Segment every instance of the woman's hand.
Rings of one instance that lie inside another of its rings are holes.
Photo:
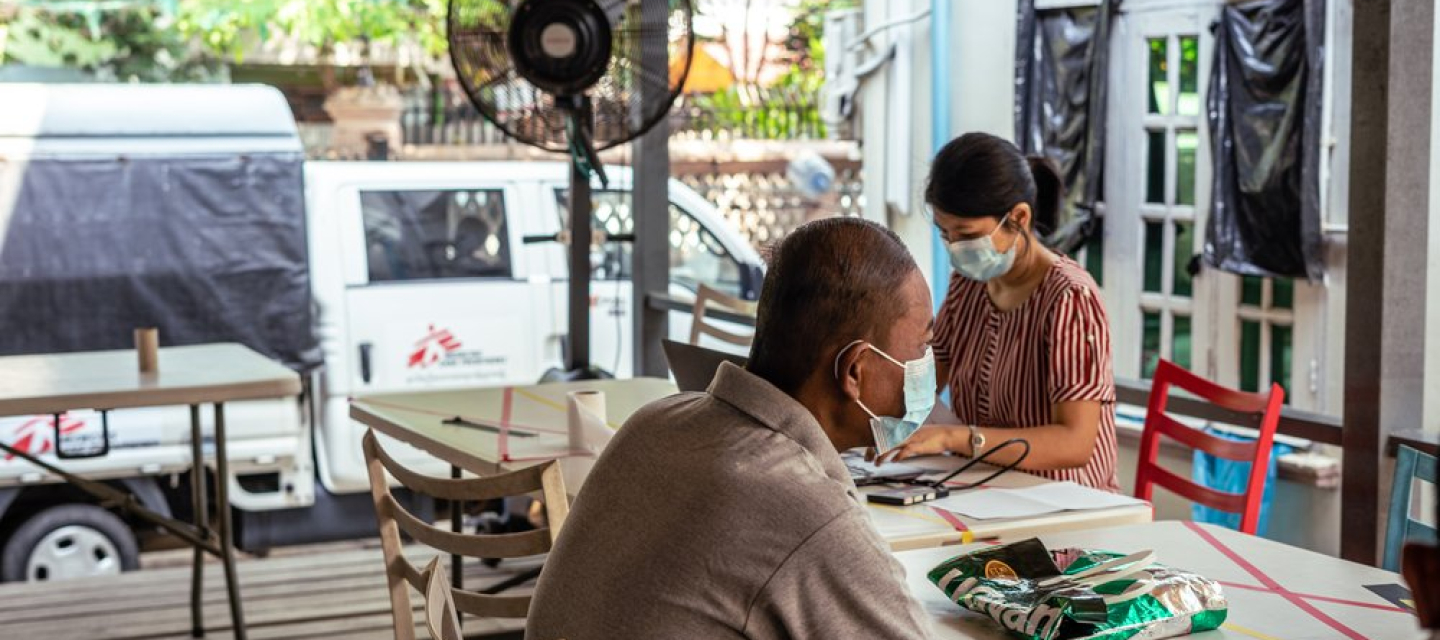
[[[898,461],[920,456],[935,455],[955,450],[956,435],[961,431],[968,433],[968,428],[961,426],[931,425],[920,428],[900,445],[877,458],[877,464],[892,461]]]

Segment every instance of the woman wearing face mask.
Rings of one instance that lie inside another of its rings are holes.
[[[947,144],[934,159],[925,196],[954,268],[945,300],[937,314],[933,350],[940,391],[948,388],[957,425],[927,425],[884,458],[897,459],[952,451],[971,457],[1010,438],[1028,439],[1032,449],[1020,468],[1054,480],[1066,480],[1105,490],[1119,491],[1115,470],[1114,389],[1108,321],[1095,281],[1079,264],[1046,248],[1036,239],[1035,224],[1054,221],[1061,199],[1061,179],[1049,161],[1024,157],[1012,143],[984,133],[969,133]],[[988,460],[996,465],[1014,461],[1016,452],[998,451]]]

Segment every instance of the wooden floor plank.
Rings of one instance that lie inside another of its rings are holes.
[[[391,638],[390,606],[379,549],[363,548],[270,559],[248,559],[238,564],[248,632],[251,638],[275,640],[306,638]],[[117,576],[62,583],[0,585],[0,619],[5,620],[5,637],[68,640],[152,640],[189,637],[189,567],[170,567]],[[219,564],[207,564],[204,610],[208,638],[229,638],[229,611]],[[475,562],[466,564],[466,584],[472,586],[492,583],[539,565],[541,559],[521,559],[492,569]],[[466,618],[466,636],[523,631],[523,620],[486,620]],[[407,548],[407,555],[417,562],[429,558],[434,552],[422,547]],[[422,598],[412,591],[412,604],[419,608]],[[524,593],[533,587],[521,587],[512,593]]]
[[[114,592],[96,602],[82,595],[53,594],[26,602],[26,606],[0,614],[0,618],[12,624],[36,620],[52,620],[59,616],[78,615],[121,614],[140,608],[150,609],[174,607],[189,610],[188,573],[178,589],[172,584],[141,591]],[[338,567],[327,572],[300,574],[289,580],[282,579],[260,584],[241,581],[241,595],[247,604],[268,600],[289,600],[297,596],[316,597],[330,595],[341,596],[363,590],[386,594],[385,578],[369,562],[348,566]],[[535,565],[506,564],[497,569],[489,569],[477,564],[466,567],[465,584],[473,588],[491,584],[529,569]],[[223,585],[217,583],[204,590],[203,602],[209,605],[229,605]],[[513,593],[525,593],[523,587]]]

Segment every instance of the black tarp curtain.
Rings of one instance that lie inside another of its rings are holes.
[[[163,347],[225,341],[241,343],[298,371],[312,370],[323,362],[315,330],[308,264],[301,155],[294,153],[244,155],[67,156],[35,158],[9,168],[21,173],[12,192],[0,181],[0,228],[0,355],[51,353],[133,348],[132,328],[158,326]]]
[[[1095,206],[1102,198],[1106,92],[1109,40],[1115,2],[1109,0],[1092,7],[1067,8],[1036,11],[1035,0],[1020,0],[1017,21],[1015,128],[1017,145],[1027,155],[1045,154],[1055,162],[1065,183],[1066,199],[1045,243],[1068,254],[1099,229],[1099,212]]]
[[[1215,55],[1207,99],[1213,167],[1212,208],[1206,230],[1205,264],[1224,271],[1246,275],[1321,278],[1324,274],[1318,176],[1321,126],[1324,0],[1257,0],[1223,7],[1215,32]]]
[[[1215,29],[1215,53],[1207,99],[1213,169],[1212,208],[1206,229],[1205,262],[1212,267],[1238,274],[1319,279],[1324,272],[1318,174],[1321,125],[1324,0],[1255,0],[1223,7]],[[1071,252],[1099,230],[1102,216],[1104,150],[1110,31],[1120,2],[1105,0],[1094,6],[1036,10],[1036,0],[1020,0],[1017,21],[1015,128],[1017,144],[1025,154],[1047,154],[1060,168],[1067,192],[1064,206],[1046,242],[1059,251]]]

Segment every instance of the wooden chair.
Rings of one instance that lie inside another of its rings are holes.
[[[1149,501],[1157,484],[1187,499],[1220,510],[1241,514],[1240,531],[1253,535],[1256,531],[1273,441],[1284,400],[1284,389],[1273,383],[1268,394],[1247,393],[1221,387],[1163,359],[1159,363],[1153,379],[1140,447],[1135,489],[1136,497]],[[1161,434],[1186,445],[1225,459],[1252,463],[1245,493],[1240,494],[1228,493],[1202,486],[1166,470],[1157,463]],[[1165,414],[1171,386],[1179,387],[1215,405],[1237,412],[1261,415],[1258,438],[1252,443],[1224,439],[1189,427]]]
[[[440,557],[435,557],[428,565],[425,572],[426,580],[424,613],[426,626],[433,640],[463,640],[463,632],[455,606],[450,586],[446,581],[444,572],[440,565]]]
[[[428,595],[434,579],[444,580],[436,562],[422,572],[404,556],[401,532],[415,541],[447,554],[476,558],[514,558],[548,553],[568,513],[568,502],[559,465],[553,461],[516,471],[490,477],[463,479],[436,478],[415,473],[397,462],[379,445],[373,431],[367,431],[362,442],[377,516],[391,602],[396,640],[413,640],[415,623],[409,587]],[[469,502],[541,492],[547,508],[547,526],[536,530],[513,534],[483,535],[455,533],[434,526],[411,514],[391,494],[387,473],[401,485],[418,494],[445,500]],[[502,596],[485,592],[449,588],[452,609],[458,627],[458,613],[489,617],[522,618],[527,616],[531,596]],[[437,623],[444,622],[444,602],[437,604]],[[427,610],[426,619],[428,625],[431,615]]]
[[[741,314],[754,316],[755,304],[721,292],[701,283],[697,290],[696,298],[692,311],[692,325],[689,342],[692,345],[700,345],[701,335],[708,335],[724,342],[738,346],[749,347],[754,336],[737,334],[727,331],[705,321],[710,302],[714,302],[718,307]]]
[[[1391,496],[1382,568],[1388,571],[1399,571],[1403,547],[1409,541],[1435,543],[1437,539],[1437,529],[1411,518],[1411,511],[1414,484],[1417,480],[1433,485],[1437,484],[1437,458],[1402,444],[1398,449]]]

